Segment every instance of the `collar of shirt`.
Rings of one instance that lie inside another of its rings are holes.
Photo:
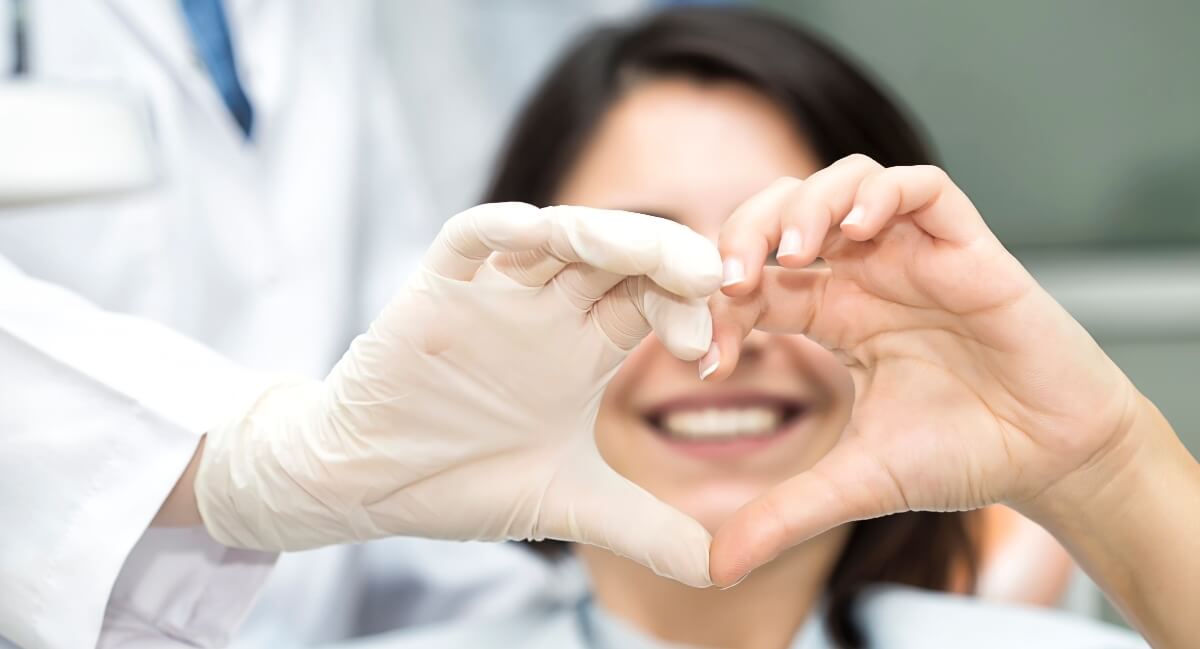
[[[584,641],[584,645],[590,649],[696,649],[690,645],[670,644],[655,639],[605,611],[589,596],[579,601],[577,612],[577,619],[580,633]],[[824,605],[823,601],[810,615],[796,635],[789,649],[827,649],[831,647],[820,620]]]

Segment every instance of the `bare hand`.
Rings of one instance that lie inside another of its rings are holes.
[[[741,339],[753,328],[806,335],[836,353],[851,373],[857,391],[851,419],[840,441],[820,462],[745,506],[715,535],[711,553],[712,581],[728,585],[789,547],[840,524],[908,510],[961,511],[1001,502],[1029,511],[1066,476],[1131,452],[1128,432],[1141,395],[1084,330],[1034,280],[994,236],[970,201],[940,168],[928,166],[884,168],[865,156],[850,156],[804,180],[782,179],[745,203],[724,225],[719,246],[727,269],[727,286],[710,302],[721,359],[713,378],[721,379],[735,368]],[[780,267],[764,267],[765,257],[778,245]],[[828,267],[806,269],[819,257]]]

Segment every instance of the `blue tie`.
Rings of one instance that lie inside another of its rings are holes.
[[[197,52],[203,61],[218,91],[248,141],[251,137],[254,117],[252,107],[238,77],[235,60],[222,0],[180,0]]]

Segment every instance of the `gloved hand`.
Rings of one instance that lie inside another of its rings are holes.
[[[226,545],[280,551],[399,535],[461,540],[560,539],[603,546],[692,586],[708,586],[708,532],[697,523],[617,474],[600,457],[592,435],[602,393],[627,353],[653,329],[671,351],[684,360],[698,359],[710,344],[712,324],[704,298],[720,284],[721,262],[713,244],[677,223],[639,214],[571,207],[536,208],[522,203],[478,206],[451,219],[403,290],[323,381],[285,380],[268,389],[243,416],[209,432],[194,487],[199,509],[210,535]]]

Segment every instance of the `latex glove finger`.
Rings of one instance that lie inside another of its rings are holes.
[[[589,309],[595,303],[616,286],[626,279],[626,276],[583,264],[571,264],[559,273],[554,280],[554,284],[560,288],[572,303],[583,310]]]
[[[496,254],[491,257],[488,263],[501,274],[522,285],[530,287],[538,287],[543,286],[565,269],[569,264],[547,252],[547,246],[543,245],[536,249],[510,253]]]
[[[562,471],[561,480],[550,490],[541,523],[545,526],[540,531],[548,538],[580,542],[605,548],[644,565],[656,573],[694,587],[707,587],[712,583],[709,577],[709,545],[712,537],[698,522],[659,500],[609,467],[593,448]]]
[[[712,319],[706,301],[696,298],[684,298],[671,293],[643,277],[632,277],[626,279],[604,296],[592,309],[591,316],[600,330],[618,347],[629,351],[653,330],[670,353],[683,360],[696,360],[705,354],[712,339]]]
[[[830,529],[849,522],[873,518],[909,509],[897,484],[881,468],[879,462],[850,443],[844,442],[834,448],[813,467],[776,486],[741,508],[716,532],[711,549],[711,576],[716,585],[727,586],[736,583],[752,570],[770,561],[784,551]]]
[[[614,273],[628,276],[647,275],[656,283],[671,292],[686,297],[704,297],[716,291],[720,283],[721,265],[719,256],[712,243],[696,232],[680,224],[656,217],[636,213],[569,206],[544,208],[552,217],[554,228],[550,238],[548,252],[555,257],[569,263],[581,263]]]
[[[720,276],[720,261],[713,244],[683,225],[645,214],[571,206],[557,206],[540,209],[538,219],[531,219],[522,211],[510,220],[489,206],[480,206],[453,218],[443,229],[436,252],[426,264],[444,276],[458,278],[473,277],[485,254],[494,251],[509,252],[492,259],[491,266],[525,286],[543,286],[570,264],[583,264],[622,276],[647,275],[672,292],[689,297],[705,296],[716,290]]]
[[[550,215],[531,205],[520,203],[499,203],[475,206],[450,218],[444,225],[422,260],[424,267],[435,274],[445,278],[469,282],[484,262],[494,251],[526,251],[544,245],[549,238],[551,231]]]

